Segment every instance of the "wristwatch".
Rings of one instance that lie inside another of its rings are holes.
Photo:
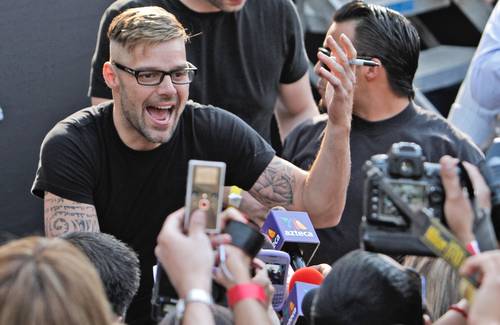
[[[181,324],[181,321],[184,315],[185,309],[187,304],[193,302],[198,302],[203,303],[209,306],[213,305],[213,299],[211,295],[206,291],[202,289],[191,289],[187,294],[184,299],[179,299],[176,305],[176,315],[175,324]]]

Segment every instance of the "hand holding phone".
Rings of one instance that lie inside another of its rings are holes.
[[[261,249],[257,256],[257,258],[263,261],[266,265],[269,277],[272,283],[275,290],[272,302],[273,308],[276,312],[282,309],[286,294],[286,285],[287,275],[290,263],[290,259],[289,255],[285,252],[268,249]]]

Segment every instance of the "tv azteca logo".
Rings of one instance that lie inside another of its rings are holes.
[[[267,231],[267,234],[270,239],[272,243],[273,248],[276,249],[277,246],[281,238],[279,234],[275,231],[273,229],[269,228]]]
[[[304,237],[314,237],[314,234],[310,231],[308,231],[308,228],[302,223],[297,219],[293,219],[293,222],[291,219],[282,217],[281,220],[285,223],[287,230],[285,230],[285,235],[287,236]],[[293,230],[289,229],[293,226]]]

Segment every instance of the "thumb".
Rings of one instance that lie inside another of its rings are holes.
[[[204,211],[197,209],[191,214],[188,232],[189,237],[190,236],[197,235],[206,233],[205,232],[207,219],[207,215]]]

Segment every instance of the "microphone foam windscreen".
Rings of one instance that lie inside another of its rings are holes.
[[[297,282],[303,282],[313,284],[320,285],[324,279],[324,276],[317,270],[312,267],[304,267],[306,268],[301,268],[295,271],[291,278],[289,285],[289,292],[291,291],[296,281]]]

